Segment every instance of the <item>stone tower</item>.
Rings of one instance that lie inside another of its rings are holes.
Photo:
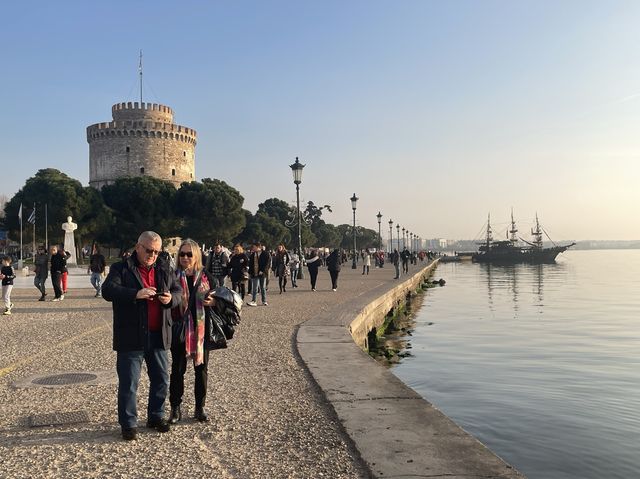
[[[115,104],[112,108],[113,121],[95,124],[87,127],[87,140],[89,144],[90,185],[98,189],[114,182],[117,178],[147,175],[172,182],[177,188],[183,181],[195,181],[195,159],[196,131],[190,128],[174,124],[172,108],[164,105],[148,103],[129,102]]]

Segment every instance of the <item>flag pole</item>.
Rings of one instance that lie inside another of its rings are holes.
[[[36,205],[34,201],[33,210],[34,219],[33,224],[33,241],[32,250],[33,262],[35,268],[36,243],[36,222],[35,211]]]
[[[48,212],[47,208],[48,206],[45,202],[45,249],[47,250],[44,252],[48,254],[49,249],[48,238]]]
[[[22,203],[21,203],[19,212],[20,228],[20,254],[18,264],[18,269],[21,270],[23,266],[23,232],[22,211]]]

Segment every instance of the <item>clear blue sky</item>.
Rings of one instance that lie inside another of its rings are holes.
[[[554,239],[640,239],[640,1],[370,1],[86,2],[11,2],[3,5],[0,131],[2,135],[2,193],[10,197],[40,168],[56,167],[88,185],[88,147],[85,126],[110,119],[112,103],[137,99],[138,49],[144,50],[146,100],[170,105],[176,111],[176,122],[197,129],[196,175],[223,179],[243,193],[246,207],[254,212],[258,203],[271,196],[293,201],[296,195],[288,166],[298,155],[305,166],[302,199],[335,207],[327,220],[336,224],[351,221],[350,195],[359,195],[358,224],[377,229],[377,211],[424,237],[468,238],[476,236],[489,212],[497,223],[507,221],[511,206],[525,231],[536,211]]]

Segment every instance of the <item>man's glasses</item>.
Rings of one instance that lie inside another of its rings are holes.
[[[193,257],[193,253],[191,251],[187,252],[186,251],[182,251],[179,253],[179,257],[187,257],[191,258]]]
[[[160,252],[159,250],[149,249],[142,245],[141,246],[148,255],[153,256],[157,256]]]

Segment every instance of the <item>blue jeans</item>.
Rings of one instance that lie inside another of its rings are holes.
[[[291,282],[294,287],[298,286],[297,285],[298,269],[290,268],[291,278]]]
[[[264,275],[261,276],[255,277],[250,278],[252,289],[251,294],[252,292],[252,301],[255,302],[257,297],[258,287],[260,290],[262,303],[266,303],[266,298],[265,281],[266,279]]]
[[[102,281],[102,274],[93,272],[91,274],[90,281],[93,287],[95,288],[97,293],[100,293]]]
[[[47,279],[48,275],[47,274],[43,275],[39,275],[37,274],[34,278],[34,286],[40,291],[43,296],[46,294],[45,283]]]
[[[137,426],[137,416],[136,397],[143,358],[146,363],[150,383],[147,413],[147,419],[152,421],[162,419],[164,415],[164,405],[168,390],[169,383],[168,364],[168,353],[163,347],[162,332],[148,332],[147,348],[143,351],[117,351],[118,397],[118,422],[122,428],[132,428]]]

